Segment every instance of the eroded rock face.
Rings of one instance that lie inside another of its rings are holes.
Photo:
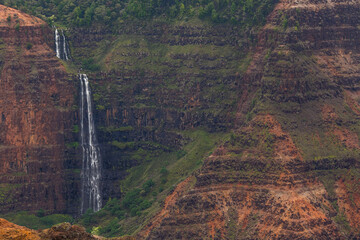
[[[241,97],[233,136],[229,141],[219,148],[205,161],[204,165],[193,177],[193,183],[186,181],[180,184],[168,198],[163,209],[139,234],[139,238],[150,239],[344,239],[359,238],[359,224],[357,220],[359,211],[359,193],[358,174],[360,157],[358,153],[359,145],[358,135],[359,97],[358,89],[360,76],[359,59],[359,47],[360,1],[299,1],[285,0],[279,2],[259,36],[258,46],[244,78],[253,87],[246,96]],[[260,91],[251,112],[253,116],[251,121],[244,123],[244,112],[242,106],[247,105],[252,91]]]
[[[1,239],[15,239],[34,240],[39,240],[41,239],[37,232],[35,230],[31,230],[25,227],[19,226],[9,222],[4,219],[0,219],[0,235]]]
[[[72,108],[74,101],[75,89],[71,78],[66,72],[64,68],[56,57],[52,48],[53,36],[52,30],[41,20],[7,7],[0,5],[0,197],[0,212],[6,212],[14,210],[37,210],[41,208],[50,212],[64,212],[67,206],[65,199],[68,192],[65,179],[66,141],[71,141],[74,116]]]
[[[306,165],[299,151],[295,146],[290,136],[282,130],[278,122],[270,115],[256,117],[249,126],[236,133],[234,139],[220,148],[211,156],[207,159],[202,169],[195,176],[196,180],[194,186],[185,188],[180,185],[168,199],[162,212],[152,221],[148,225],[139,236],[148,239],[200,239],[204,238],[217,239],[307,239],[336,239],[344,237],[330,217],[334,211],[328,198],[325,188],[315,177],[306,174],[302,165]],[[180,189],[186,189],[179,194]],[[268,145],[269,149],[263,149]]]
[[[72,225],[69,223],[65,223],[59,224],[54,226],[49,229],[41,230],[37,231],[26,228],[9,222],[4,219],[0,219],[0,238],[4,240],[12,240],[16,239],[21,240],[59,240],[63,239],[74,240],[92,240],[99,239],[86,232],[84,228],[76,225]]]

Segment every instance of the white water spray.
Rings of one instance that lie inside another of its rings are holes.
[[[55,29],[55,38],[56,56],[59,58],[63,60],[68,61],[70,58],[69,50],[63,30],[61,30],[61,35],[56,27]]]

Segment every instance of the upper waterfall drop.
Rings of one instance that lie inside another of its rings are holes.
[[[56,56],[59,58],[66,61],[70,60],[70,53],[68,45],[66,41],[66,38],[64,34],[63,30],[61,30],[61,35],[60,32],[55,26],[55,38]]]
[[[83,152],[81,178],[82,176],[82,183],[81,214],[85,213],[87,209],[91,208],[94,212],[99,211],[102,205],[101,186],[101,160],[100,149],[97,141],[95,128],[92,107],[91,96],[91,92],[88,78],[86,74],[81,74],[79,75],[81,90],[80,114],[81,122],[80,124],[81,144]]]

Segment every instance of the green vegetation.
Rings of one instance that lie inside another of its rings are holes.
[[[8,184],[0,183],[0,204],[4,204],[9,203],[13,201],[13,196],[12,192],[17,188],[21,186],[18,184]]]
[[[68,143],[67,142],[66,147],[71,148],[78,148],[80,144],[79,142],[70,142],[72,143]]]
[[[360,191],[359,183],[360,177],[360,173],[358,169],[350,168],[352,169],[336,169],[328,171],[318,171],[314,172],[319,178],[324,185],[327,192],[328,193],[331,206],[336,213],[333,219],[341,228],[342,232],[348,233],[351,229],[349,222],[345,214],[343,209],[340,209],[337,200],[337,195],[335,191],[335,186],[336,182],[340,180],[344,181],[346,189],[349,195],[350,200],[353,199],[353,194],[356,193],[358,194]],[[354,202],[351,203],[355,206]]]
[[[185,139],[189,139],[189,142],[180,150],[162,150],[158,148],[160,145],[153,143],[150,148],[144,148],[125,149],[124,154],[128,154],[130,158],[138,159],[139,165],[128,170],[128,175],[125,179],[121,181],[121,188],[124,195],[120,200],[115,198],[109,199],[103,209],[96,213],[92,213],[90,210],[81,218],[80,223],[84,225],[90,231],[108,237],[135,233],[151,219],[161,208],[161,204],[169,193],[174,189],[177,184],[186,178],[197,169],[201,166],[203,159],[208,156],[215,146],[223,142],[228,138],[228,134],[222,133],[209,133],[203,130],[191,130],[181,132]],[[156,151],[152,147],[157,149]]]
[[[87,59],[83,60],[82,65],[85,70],[95,71],[99,71],[100,69],[100,65],[96,64],[94,59],[92,58]]]
[[[84,0],[77,2],[70,0],[55,0],[43,1],[31,0],[27,1],[19,0],[0,0],[0,4],[4,4],[8,6],[17,8],[24,11],[42,18],[50,24],[54,22],[69,23],[75,26],[89,26],[95,23],[101,23],[110,26],[127,19],[147,19],[157,17],[165,17],[169,19],[180,19],[196,17],[202,19],[206,19],[214,23],[227,23],[246,25],[251,26],[264,24],[267,15],[271,11],[277,0],[223,0],[225,1],[215,0],[132,0],[96,1]]]
[[[29,42],[27,43],[26,44],[26,49],[29,50],[33,47],[33,44]]]
[[[38,210],[36,214],[31,214],[33,213],[23,211],[21,212],[14,213],[3,215],[1,217],[21,226],[24,226],[33,229],[44,229],[49,228],[54,225],[59,223],[66,222],[74,223],[74,219],[71,216],[67,215],[59,214],[47,215],[46,217],[44,210],[40,209],[41,210]]]

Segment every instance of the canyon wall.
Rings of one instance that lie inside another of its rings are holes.
[[[77,136],[72,132],[75,119],[74,108],[75,102],[74,98],[77,89],[72,78],[61,63],[56,57],[53,48],[53,31],[46,23],[39,19],[10,8],[0,5],[0,161],[0,212],[6,212],[22,210],[35,210],[44,209],[47,213],[73,210],[77,202],[71,197],[75,194],[70,182],[66,182],[67,174],[65,170],[67,162],[71,163],[75,153],[67,154],[66,149],[66,143],[72,142]]]
[[[359,237],[360,185],[360,142],[359,41],[360,29],[360,1],[281,0],[268,18],[267,23],[258,34],[238,26],[223,24],[215,25],[200,21],[167,23],[158,21],[124,23],[117,31],[104,28],[89,28],[69,29],[65,32],[69,40],[75,65],[83,66],[89,77],[93,94],[96,126],[103,157],[103,197],[105,202],[111,197],[121,197],[119,180],[125,178],[130,170],[158,158],[157,152],[169,152],[181,149],[190,139],[185,138],[184,130],[202,128],[209,132],[233,131],[229,140],[217,148],[205,161],[202,167],[173,189],[162,205],[162,209],[137,236],[142,239],[292,239],[346,239]],[[78,80],[67,72],[53,51],[53,33],[42,21],[1,6],[0,41],[1,92],[0,97],[0,161],[2,174],[0,178],[0,211],[45,209],[51,212],[75,212],[79,205],[79,189],[80,166],[76,99]]]
[[[166,200],[163,208],[138,235],[139,238],[150,239],[355,239],[360,237],[358,220],[360,208],[359,195],[359,165],[360,161],[359,148],[359,67],[360,1],[298,1],[284,0],[279,2],[259,36],[257,48],[244,77],[252,86],[250,92],[254,92],[248,121],[241,121],[242,111],[238,112],[239,120],[229,141],[218,148],[205,162],[202,168],[185,181],[180,184]],[[239,102],[240,107],[249,99],[249,95]]]
[[[135,159],[136,151],[127,143],[135,143],[137,149],[143,149],[148,152],[178,150],[190,140],[182,137],[182,131],[190,129],[203,128],[210,132],[224,132],[231,128],[235,118],[234,111],[237,107],[237,100],[244,89],[243,72],[250,60],[248,56],[252,43],[253,34],[247,33],[238,26],[226,25],[215,25],[199,22],[193,24],[137,21],[131,22],[127,21],[117,29],[95,28],[81,28],[69,29],[67,33],[75,63],[79,59],[93,59],[99,66],[102,71],[87,70],[93,92],[96,125],[98,132],[98,138],[103,150],[104,168],[104,199],[120,196],[118,181],[128,174],[126,170],[143,163],[145,157]]]

